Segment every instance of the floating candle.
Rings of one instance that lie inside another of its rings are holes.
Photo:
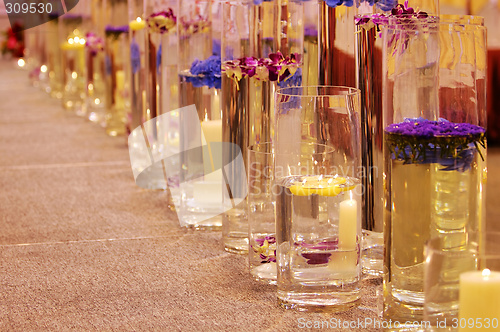
[[[500,272],[494,272],[487,269],[481,271],[473,271],[460,274],[459,291],[459,318],[458,323],[459,331],[464,331],[471,330],[478,331],[483,329],[489,331],[494,330],[493,326],[499,327],[500,313]],[[485,325],[486,321],[490,321],[490,327],[488,330]]]
[[[141,30],[145,28],[146,24],[140,17],[137,17],[136,20],[132,20],[129,24],[129,28],[134,31],[136,31]]]

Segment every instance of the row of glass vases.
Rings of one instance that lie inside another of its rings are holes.
[[[273,141],[281,129],[281,140],[289,144],[295,131],[286,138],[288,128],[309,131],[294,119],[276,126],[275,92],[279,88],[313,84],[358,86],[362,93],[360,123],[348,125],[361,130],[363,177],[366,192],[363,198],[363,249],[382,256],[382,231],[385,238],[384,265],[386,318],[405,319],[420,318],[422,305],[423,244],[432,236],[440,234],[449,239],[450,248],[461,247],[469,230],[482,230],[484,215],[485,140],[480,128],[485,128],[485,33],[481,21],[475,18],[460,19],[447,17],[436,23],[434,18],[404,17],[377,22],[375,13],[387,12],[395,5],[395,1],[380,1],[374,6],[358,0],[353,7],[328,2],[288,1],[176,1],[150,2],[113,0],[106,2],[101,13],[109,24],[94,34],[85,30],[84,17],[63,16],[51,22],[51,29],[60,36],[50,43],[61,46],[47,49],[58,54],[47,56],[45,87],[56,97],[61,97],[66,107],[105,125],[109,135],[119,135],[130,131],[129,146],[134,175],[138,185],[152,189],[167,189],[182,226],[198,229],[222,229],[225,250],[245,254],[256,239],[249,238],[247,190],[247,173],[233,161],[241,159],[245,166],[248,146]],[[415,1],[400,8],[411,6],[432,14],[438,14],[437,1]],[[366,267],[379,274],[381,260],[367,255]],[[430,139],[433,130],[441,130],[440,126],[449,127],[443,138]],[[457,129],[472,131],[465,141]],[[453,128],[457,123],[469,123],[469,128]],[[368,14],[366,23],[354,14]],[[214,142],[230,143],[218,149]],[[326,134],[321,144],[330,144]]]

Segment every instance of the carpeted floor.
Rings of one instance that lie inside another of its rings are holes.
[[[133,180],[125,137],[114,138],[106,136],[103,129],[63,110],[59,103],[28,83],[27,72],[15,68],[12,62],[0,62],[0,331],[78,330],[117,331],[165,330],[199,331],[290,331],[299,329],[305,322],[375,318],[382,301],[375,294],[381,290],[380,279],[364,280],[364,296],[360,307],[341,314],[321,314],[286,311],[276,307],[275,287],[255,283],[248,274],[245,257],[225,253],[222,249],[220,233],[188,231],[180,228],[175,214],[167,208],[165,193],[143,190],[136,186]],[[490,228],[500,229],[500,150],[490,149],[488,157],[489,167],[488,190],[488,222]]]

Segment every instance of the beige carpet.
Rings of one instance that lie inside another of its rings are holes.
[[[14,68],[13,62],[0,62],[0,331],[63,331],[70,330],[93,331],[136,331],[149,330],[172,331],[295,331],[306,322],[376,318],[381,302],[375,295],[381,289],[380,280],[365,280],[363,301],[359,308],[340,314],[321,314],[286,311],[276,306],[275,287],[255,283],[248,274],[245,257],[225,253],[222,249],[220,233],[186,231],[179,227],[175,214],[168,210],[164,193],[142,190],[135,185],[129,163],[126,139],[106,137],[103,129],[63,110],[59,103],[29,84],[26,72]],[[489,223],[500,225],[500,150],[489,153],[490,164],[488,210]]]

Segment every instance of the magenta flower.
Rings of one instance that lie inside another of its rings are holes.
[[[170,31],[176,28],[177,19],[173,12],[174,11],[170,8],[165,11],[163,11],[151,14],[147,20],[150,30],[154,32],[163,33]]]
[[[222,71],[230,78],[231,78],[237,82],[243,78],[250,77],[254,77],[259,81],[273,81],[282,82],[293,76],[301,64],[301,56],[298,54],[294,54],[285,57],[279,52],[275,53],[271,53],[268,58],[245,57],[238,59],[224,62]]]

